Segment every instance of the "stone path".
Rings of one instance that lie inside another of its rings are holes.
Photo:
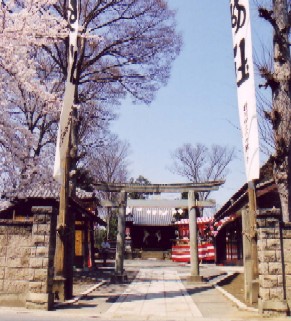
[[[182,266],[168,262],[160,261],[154,262],[146,261],[126,262],[126,270],[132,282],[124,284],[107,283],[99,287],[95,284],[96,278],[94,278],[92,286],[86,291],[87,295],[79,298],[76,302],[52,311],[40,311],[26,310],[22,308],[10,309],[0,309],[1,321],[14,321],[18,320],[29,321],[50,321],[54,320],[71,321],[88,321],[94,319],[102,321],[137,321],[257,321],[267,320],[256,312],[237,308],[237,306],[210,283],[206,282],[194,283],[188,281],[190,270],[189,266]],[[231,273],[230,268],[222,268],[212,266],[201,266],[201,274],[206,278],[214,280],[213,276],[219,276],[223,272]],[[272,321],[287,321],[290,317],[272,318]],[[103,271],[103,276],[110,272],[109,267]],[[138,277],[133,280],[134,275]]]
[[[108,309],[102,317],[110,319],[126,320],[135,318],[139,315],[139,320],[152,320],[163,319],[170,316],[172,320],[181,319],[192,319],[198,317],[202,317],[201,313],[186,291],[178,275],[177,271],[168,269],[159,270],[149,269],[141,269],[134,282],[131,283],[126,290],[120,297],[117,302]]]

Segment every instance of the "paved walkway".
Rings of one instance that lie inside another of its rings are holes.
[[[141,269],[134,282],[131,283],[126,290],[120,297],[117,302],[110,307],[103,316],[105,318],[121,320],[128,319],[136,319],[137,315],[139,320],[159,320],[162,318],[170,318],[174,320],[180,319],[183,314],[183,319],[188,318],[192,320],[196,317],[202,317],[201,312],[188,294],[178,275],[177,271],[166,269],[161,270],[145,269]]]
[[[241,310],[218,289],[208,282],[192,283],[187,281],[191,267],[178,265],[172,262],[160,261],[153,262],[149,261],[126,261],[125,269],[131,276],[136,275],[135,279],[129,284],[115,284],[109,283],[99,288],[95,286],[100,280],[92,281],[91,288],[86,291],[86,295],[73,304],[51,311],[33,311],[20,308],[12,309],[0,309],[1,321],[4,314],[3,321],[14,320],[32,321],[47,320],[51,321],[55,320],[70,321],[76,320],[81,321],[88,321],[94,319],[105,321],[127,320],[154,321],[259,321],[267,319],[261,317],[257,312]],[[234,272],[233,268],[227,267],[222,271],[220,267],[210,266],[201,266],[201,274],[210,279],[222,273]],[[275,318],[271,317],[271,321],[289,321],[290,317]],[[104,268],[104,276],[112,274],[112,266]]]
[[[64,316],[78,317],[78,321],[88,320],[92,318],[98,318],[98,320],[114,320],[167,321],[260,321],[265,320],[257,312],[247,310],[239,309],[236,304],[217,288],[208,282],[203,282],[195,283],[186,281],[190,274],[190,265],[182,265],[167,261],[141,261],[129,260],[125,262],[125,271],[137,271],[135,279],[129,284],[120,285],[110,284],[95,290],[75,305],[62,310],[56,311]],[[232,267],[217,267],[213,265],[205,266],[200,267],[201,275],[207,278],[212,279],[222,274],[237,272],[242,272],[242,268]],[[290,318],[272,318],[272,321],[283,321],[290,320]]]

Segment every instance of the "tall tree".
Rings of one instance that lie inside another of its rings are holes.
[[[127,94],[131,96],[134,102],[141,102],[150,103],[158,89],[167,82],[170,72],[171,64],[179,52],[182,38],[175,32],[175,12],[170,10],[165,0],[85,0],[80,3],[79,33],[75,83],[76,87],[74,102],[82,113],[93,115],[95,111],[106,106],[118,105]],[[43,46],[44,49],[58,65],[66,79],[66,72],[68,45],[67,38],[64,42],[51,46]],[[77,151],[81,143],[80,120],[77,115],[74,124],[74,142],[73,151]],[[66,1],[58,0],[52,9],[63,18],[67,17]],[[88,119],[83,117],[83,121],[88,123]],[[76,158],[76,153],[72,156]]]
[[[87,169],[89,177],[91,177],[91,184],[94,189],[94,183],[98,182],[117,183],[126,182],[128,178],[128,166],[129,144],[125,141],[119,140],[116,135],[112,135],[107,138],[106,143],[98,148],[94,147],[87,150],[86,156],[82,160],[80,167]],[[106,213],[107,231],[107,237],[111,233],[110,229],[111,223],[116,220],[112,217],[115,215],[114,209],[108,208]],[[101,192],[97,192],[97,194],[100,198],[110,200],[114,202],[118,200],[118,193],[108,192],[110,193]]]
[[[174,12],[169,10],[165,1],[123,0],[99,1],[87,0],[79,3],[81,12],[78,44],[79,50],[76,80],[75,105],[80,107],[74,117],[74,132],[77,137],[75,145],[72,149],[76,164],[85,154],[92,142],[99,144],[104,132],[108,131],[109,121],[115,118],[115,112],[112,106],[117,106],[127,93],[131,94],[134,101],[142,101],[149,103],[160,86],[165,84],[169,76],[171,62],[175,59],[179,51],[181,39],[175,32]],[[11,84],[15,82],[23,88],[15,90],[27,108],[22,108],[13,124],[17,129],[14,134],[23,143],[36,142],[27,148],[26,155],[21,158],[33,159],[32,154],[38,156],[48,137],[26,128],[20,120],[32,116],[30,104],[35,106],[38,99],[38,112],[46,102],[45,113],[55,117],[54,111],[59,111],[59,93],[47,88],[40,79],[36,67],[40,67],[35,55],[35,47],[39,48],[37,55],[54,66],[54,72],[48,83],[59,84],[58,89],[62,92],[62,83],[66,79],[68,43],[66,24],[67,14],[67,4],[65,0],[34,1],[30,0],[10,1],[2,0],[0,6],[1,34],[4,40],[0,44],[0,55],[1,81]],[[18,148],[16,143],[8,146],[13,155]],[[9,111],[6,120],[2,119],[6,126],[13,111]],[[48,131],[54,132],[55,122],[50,124]],[[38,97],[30,97],[33,92],[37,93]],[[0,91],[3,95],[6,91],[1,87]],[[79,156],[75,153],[79,147]],[[2,148],[7,152],[7,145]],[[1,105],[3,105],[6,100],[2,100]],[[66,40],[57,42],[61,38]],[[42,142],[37,139],[42,137]]]
[[[94,101],[95,105],[99,102],[106,101],[111,104],[115,103],[127,93],[131,93],[136,101],[151,102],[155,93],[167,80],[169,76],[171,63],[179,52],[181,41],[175,30],[174,12],[169,10],[166,1],[160,0],[103,0],[99,1],[85,0],[80,3],[80,22],[79,52],[77,66],[76,85],[77,83],[76,103],[80,104]],[[66,66],[68,42],[66,41],[53,47],[44,47],[59,65],[64,74],[66,74]],[[59,0],[54,8],[62,18],[67,18],[66,1]]]
[[[126,141],[122,141],[115,135],[111,134],[106,140],[103,145],[98,148],[94,147],[87,150],[86,156],[84,158],[81,162],[80,167],[86,167],[90,172],[95,182],[100,182],[119,183],[127,181],[128,177],[128,165],[129,145]]]
[[[266,20],[271,26],[273,30],[273,49],[272,66],[264,65],[260,65],[259,70],[261,75],[266,81],[264,88],[270,87],[272,94],[272,104],[270,110],[265,112],[265,116],[272,126],[275,149],[275,153],[272,157],[273,165],[273,173],[280,197],[283,219],[286,223],[291,220],[291,70],[290,47],[290,43],[289,39],[290,35],[291,7],[290,0],[274,0],[271,2],[264,2],[258,5],[259,16]]]
[[[194,145],[187,143],[176,149],[171,155],[173,163],[171,171],[185,178],[194,183],[207,182],[207,181],[224,180],[228,172],[228,166],[235,156],[235,150],[226,146],[214,145],[209,148],[202,144],[198,144]],[[208,192],[199,192],[198,195],[200,200],[206,200],[211,192]]]
[[[148,179],[141,175],[140,175],[135,179],[132,177],[130,178],[129,183],[133,184],[144,185],[150,185],[151,183]],[[129,198],[134,199],[145,199],[149,196],[147,195],[151,195],[153,193],[139,192],[131,192],[133,193],[129,193]]]
[[[50,131],[52,118],[56,118],[54,114],[49,112],[58,107],[58,91],[51,90],[54,85],[50,82],[51,78],[44,75],[44,70],[48,71],[51,67],[48,59],[40,60],[37,53],[43,44],[52,44],[67,36],[67,22],[49,9],[57,1],[51,0],[20,0],[16,1],[8,0],[1,0],[0,5],[0,31],[1,35],[0,48],[0,91],[1,99],[0,104],[1,108],[0,121],[0,174],[1,182],[6,191],[11,187],[16,188],[19,184],[20,179],[27,180],[31,174],[35,172],[35,167],[41,160],[46,163],[42,172],[43,175],[47,167],[47,160],[42,157],[40,151],[51,139]]]
[[[39,92],[29,90],[25,84],[19,80],[17,76],[7,69],[6,71],[9,76],[9,82],[2,84],[3,91],[2,98],[5,102],[2,106],[2,112],[0,116],[0,120],[3,124],[0,128],[1,138],[0,147],[1,165],[0,177],[5,180],[6,192],[10,187],[19,188],[20,183],[29,182],[29,177],[33,180],[37,172],[37,180],[40,180],[40,174],[48,179],[50,175],[46,169],[49,164],[49,158],[53,158],[53,147],[55,140],[55,133],[57,126],[58,116],[58,112],[55,108],[51,108],[51,101],[47,101]],[[55,107],[59,103],[63,87],[62,83],[54,81],[55,67],[55,63],[36,50],[31,50],[31,56],[33,52],[34,59],[38,66],[34,77],[48,94],[53,93]]]

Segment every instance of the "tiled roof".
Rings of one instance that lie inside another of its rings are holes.
[[[51,198],[58,199],[59,197],[60,191],[60,187],[56,182],[55,184],[45,185],[34,185],[31,187],[26,188],[25,191],[21,191],[17,193],[13,194],[19,199],[28,198],[39,198],[46,199]],[[76,194],[79,199],[85,199],[94,197],[95,194],[92,192],[88,192],[83,190],[79,188],[76,189]]]
[[[136,207],[131,208],[127,207],[126,213],[127,213],[126,217],[126,221],[128,222],[132,221],[134,225],[168,226],[173,224],[174,219],[175,209],[173,208],[134,208]],[[205,223],[209,223],[213,221],[213,217],[197,217],[197,223],[200,224]],[[103,208],[98,208],[98,216],[104,220],[106,219],[107,213],[107,209]],[[175,224],[189,224],[189,219],[182,219],[182,220],[175,222]]]
[[[234,213],[248,203],[248,183],[245,183],[237,192],[233,194],[227,202],[215,213],[214,217],[214,221],[218,221],[223,218],[228,216]],[[266,193],[270,191],[276,190],[276,186],[274,181],[275,180],[272,179],[268,180],[264,180],[266,181],[256,183],[256,194],[257,198]]]
[[[57,186],[50,186],[38,185],[40,186],[36,186],[30,187],[25,190],[15,194],[16,198],[22,199],[25,198],[44,198],[42,199],[55,198],[55,199],[59,198],[59,187]]]
[[[131,213],[128,213],[127,218],[127,220],[129,220],[130,216],[133,221],[134,226],[135,225],[141,225],[162,226],[167,226],[172,224],[172,222],[174,215],[174,209],[168,208],[131,208]]]
[[[209,223],[213,221],[213,217],[198,217],[197,220],[197,224],[200,224]],[[189,219],[182,219],[176,222],[174,223],[178,225],[189,224]]]
[[[53,189],[48,189],[44,186],[39,186],[39,188],[35,188],[27,189],[25,193],[23,192],[18,193],[13,201],[14,203],[7,200],[0,200],[0,212],[8,209],[24,199],[30,198],[35,199],[59,199],[59,191],[57,188]],[[80,189],[77,189],[77,198],[71,198],[72,203],[73,202],[74,206],[78,208],[82,211],[90,218],[97,222],[101,225],[106,225],[106,223],[92,212],[86,209],[83,200],[88,198],[92,198],[94,195],[93,193],[89,193]]]

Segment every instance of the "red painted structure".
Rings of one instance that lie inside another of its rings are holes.
[[[215,262],[215,250],[212,239],[209,235],[211,229],[213,218],[202,218],[198,217],[197,220],[197,225],[199,233],[198,248],[198,255],[199,259],[203,262]],[[179,238],[175,240],[172,249],[172,261],[177,262],[190,262],[190,255],[189,232],[189,219],[183,219],[175,223],[178,227],[179,234]]]

